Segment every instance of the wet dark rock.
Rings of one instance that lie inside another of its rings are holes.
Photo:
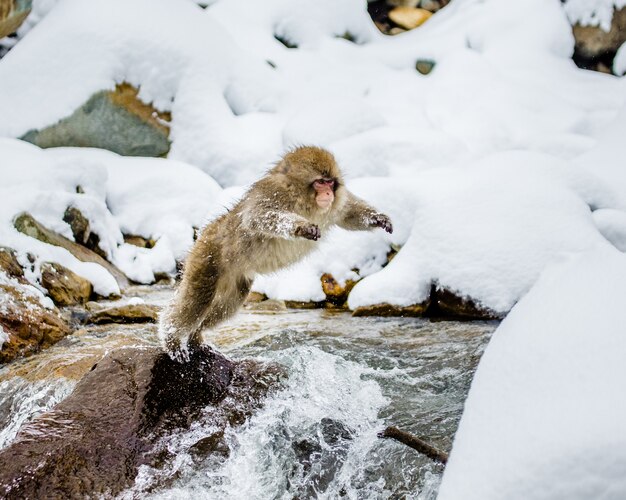
[[[316,309],[324,307],[324,302],[306,301],[300,301],[286,300],[285,303],[286,307],[292,309]]]
[[[32,0],[0,0],[0,38],[10,35],[18,29],[29,14],[32,7]]]
[[[57,306],[66,306],[86,303],[90,298],[93,291],[93,287],[90,281],[78,275],[67,268],[57,263],[44,263],[41,267],[41,285],[47,290],[48,294]]]
[[[62,318],[57,308],[47,308],[43,306],[37,297],[29,287],[19,282],[0,283],[0,327],[8,336],[8,340],[4,342],[0,354],[0,364],[9,362],[19,357],[31,355],[56,343],[70,333],[70,327]]]
[[[95,252],[66,238],[42,225],[29,214],[24,212],[16,217],[14,221],[14,226],[17,230],[42,242],[61,247],[66,249],[79,260],[85,262],[93,262],[98,264],[105,268],[116,280],[121,290],[126,289],[130,284],[128,278],[116,267]]]
[[[96,93],[84,104],[70,116],[41,130],[31,130],[21,138],[42,148],[72,146],[81,147],[94,147],[109,150],[125,156],[143,156],[158,157],[165,156],[170,149],[169,130],[170,114],[158,111],[152,105],[142,102],[138,97],[138,89],[127,83],[117,84],[114,91],[107,90]]]
[[[211,423],[224,429],[231,420],[244,420],[262,400],[276,381],[273,368],[253,362],[234,363],[206,346],[192,353],[189,363],[179,363],[172,360],[158,348],[139,348],[120,349],[106,356],[79,382],[72,394],[49,412],[37,417],[22,429],[14,442],[0,453],[0,498],[65,498],[114,496],[132,485],[141,465],[157,466],[167,459],[167,452],[159,445],[164,437],[185,428],[198,419],[211,419]],[[209,453],[220,450],[219,435],[204,450]]]
[[[331,483],[345,460],[352,438],[352,431],[341,422],[330,418],[323,418],[316,429],[310,430],[307,438],[296,441],[291,445],[295,454],[297,466],[292,470],[291,479],[300,475],[307,477],[307,481],[297,481],[298,485],[306,483],[305,488],[299,488],[296,492],[296,496],[302,498],[310,498],[317,497],[316,493],[324,492]]]
[[[420,317],[425,314],[430,304],[430,300],[425,301],[425,302],[402,307],[384,303],[367,306],[358,307],[353,311],[352,315],[357,317],[362,316],[400,317]]]
[[[435,318],[461,320],[485,320],[502,318],[497,313],[481,305],[470,297],[463,297],[448,289],[432,286],[429,298],[425,302],[402,307],[385,303],[359,307],[354,310],[352,316],[408,317],[421,317],[425,316]]]
[[[219,431],[204,438],[203,438],[190,447],[190,453],[197,459],[203,459],[208,456],[214,454],[218,454],[227,457],[230,455],[230,449],[226,443],[224,437],[224,431]]]
[[[103,308],[94,311],[87,315],[84,323],[99,324],[118,323],[122,324],[137,323],[153,323],[157,321],[160,307],[153,304],[127,304],[119,306]]]
[[[485,319],[497,319],[500,317],[496,313],[482,306],[470,298],[466,297],[462,297],[447,289],[436,289],[433,293],[434,297],[432,299],[433,308],[428,313],[433,316],[442,316],[448,319],[472,320]]]

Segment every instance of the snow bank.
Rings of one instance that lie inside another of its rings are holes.
[[[99,236],[101,247],[112,261],[133,280],[150,284],[154,279],[154,272],[175,272],[176,260],[182,259],[193,242],[194,227],[201,227],[221,190],[215,181],[195,167],[179,162],[160,159],[124,158],[106,151],[68,148],[44,150],[18,140],[0,139],[0,154],[8,168],[2,171],[3,184],[0,188],[0,244],[17,250],[19,260],[26,267],[27,277],[34,284],[40,278],[40,264],[46,261],[58,262],[91,281],[97,294],[106,296],[119,291],[116,282],[106,270],[97,264],[80,262],[64,249],[45,244],[18,232],[13,227],[13,220],[20,212],[28,212],[47,227],[73,240],[71,228],[63,220],[65,210],[71,206],[78,208],[89,220],[91,231]],[[123,243],[123,234],[137,235],[158,241],[153,249],[144,249]],[[29,252],[37,258],[34,265],[27,265]]]
[[[497,313],[504,314],[526,293],[546,266],[574,252],[581,252],[606,242],[595,225],[590,207],[610,206],[615,201],[612,193],[584,171],[576,171],[551,156],[533,153],[512,152],[493,155],[457,170],[430,170],[415,178],[414,196],[418,201],[410,237],[404,247],[385,269],[365,279],[356,286],[349,297],[350,308],[387,302],[401,307],[422,302],[428,298],[432,284],[472,298]]]
[[[350,157],[383,158],[382,165],[354,169],[358,175],[410,174],[415,169],[437,166],[445,161],[460,161],[510,148],[549,152],[560,157],[574,157],[594,144],[589,135],[604,126],[624,100],[624,92],[616,80],[579,71],[570,61],[574,37],[560,4],[538,0],[515,2],[455,0],[420,28],[395,37],[386,37],[376,30],[361,0],[270,0],[260,3],[254,0],[222,0],[203,10],[190,1],[164,0],[67,0],[58,4],[0,63],[0,135],[15,137],[66,117],[95,93],[125,81],[140,88],[139,98],[173,114],[170,158],[197,165],[225,186],[250,184],[290,145],[297,142],[319,143]],[[423,76],[414,69],[419,58],[433,59],[437,64],[431,75]],[[299,47],[287,49],[276,37]],[[405,152],[391,153],[387,149],[396,145]],[[410,162],[404,162],[409,151],[413,152]]]
[[[626,134],[626,105],[618,109],[618,116],[607,126],[596,135],[600,138],[594,146],[574,159],[574,163],[584,168],[605,180],[607,184],[613,189],[621,203],[621,208],[626,211],[626,168],[624,168],[624,138]],[[624,81],[624,90],[626,95],[626,81]]]
[[[623,361],[626,344],[623,315],[626,305],[626,257],[609,246],[574,258],[545,272],[532,290],[511,312],[495,333],[482,358],[472,384],[440,490],[438,499],[523,500],[555,499],[624,498],[626,494],[626,432],[626,399],[622,384],[626,378],[626,365]]]
[[[601,234],[619,250],[626,253],[626,212],[620,210],[610,209],[602,209],[592,212],[593,220]]]

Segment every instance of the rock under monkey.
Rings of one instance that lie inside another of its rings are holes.
[[[304,146],[289,151],[266,175],[256,182],[233,208],[205,227],[190,252],[185,263],[182,280],[172,302],[162,313],[160,318],[159,333],[167,351],[177,359],[187,359],[189,350],[202,344],[201,332],[233,316],[246,299],[256,275],[275,271],[295,263],[314,249],[317,242],[333,224],[348,230],[366,230],[379,227],[390,233],[393,229],[389,217],[373,208],[347,190],[340,170],[332,154],[320,147]]]

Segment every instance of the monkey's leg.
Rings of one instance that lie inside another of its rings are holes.
[[[211,328],[228,319],[235,315],[243,304],[250,290],[252,284],[252,280],[244,276],[239,275],[227,281],[220,281],[213,300],[206,311],[203,322],[195,335],[190,338],[189,344],[193,347],[201,344],[201,331]]]
[[[214,259],[209,258],[202,262],[197,262],[192,259],[187,263],[182,281],[171,304],[160,315],[159,334],[167,351],[175,356],[184,358],[188,356],[187,348],[189,339],[199,335],[199,331],[214,298],[219,279],[218,268]]]

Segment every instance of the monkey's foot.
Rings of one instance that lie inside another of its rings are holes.
[[[182,343],[179,338],[168,338],[165,343],[165,350],[168,355],[171,359],[180,363],[185,363],[189,361],[190,357],[190,350],[187,343]]]

